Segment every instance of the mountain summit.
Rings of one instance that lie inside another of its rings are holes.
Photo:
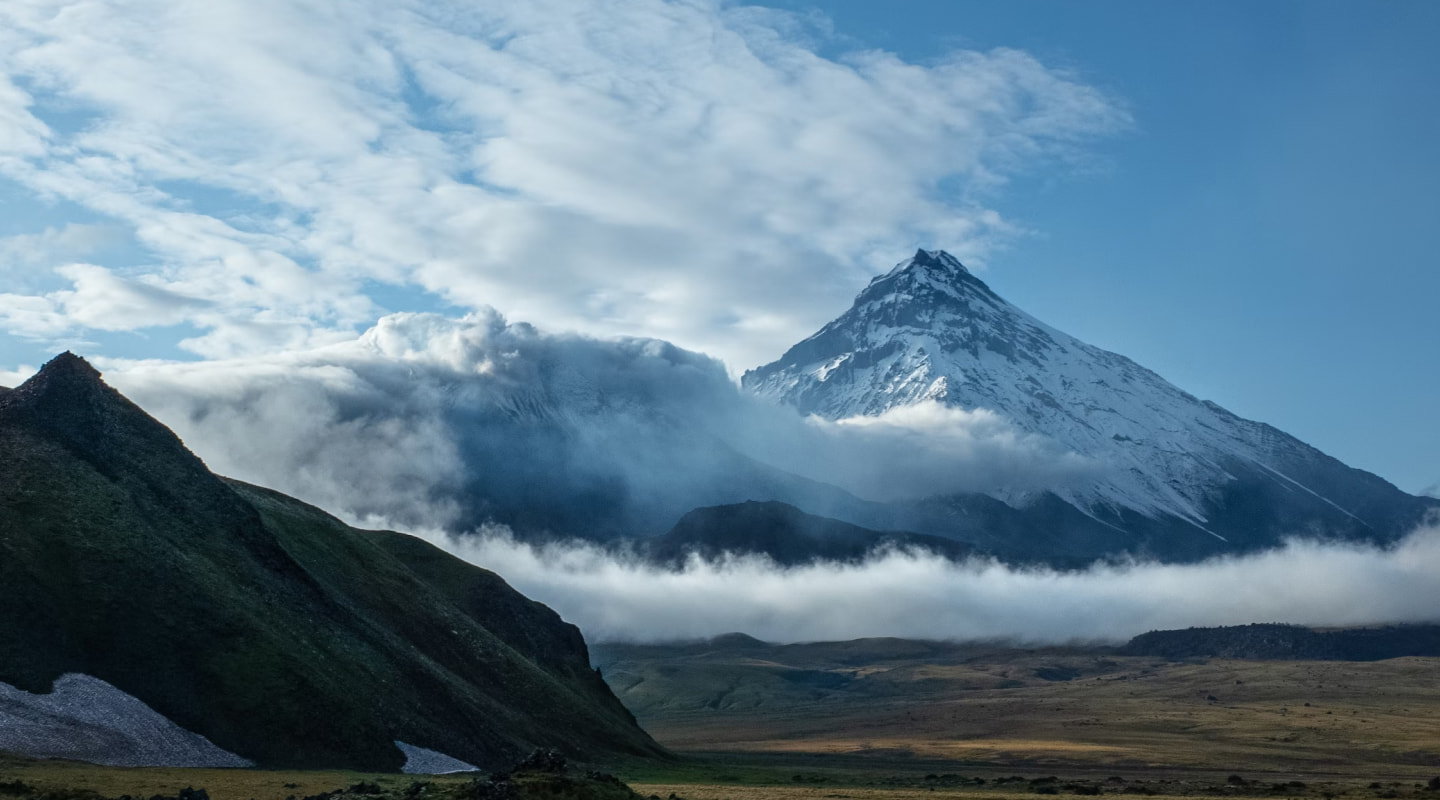
[[[987,409],[1002,415],[1019,430],[1047,438],[1100,464],[1102,476],[1083,485],[1055,487],[1052,494],[1100,523],[1128,531],[1166,532],[1146,539],[1163,554],[1173,544],[1189,556],[1266,546],[1287,535],[1310,533],[1378,541],[1395,539],[1417,524],[1430,502],[1404,494],[1379,477],[1351,468],[1269,425],[1243,419],[1213,403],[1200,400],[1125,357],[1093,346],[1048,326],[1003,299],[947,252],[921,250],[866,286],[849,310],[772,363],[744,374],[742,383],[748,391],[829,419],[874,414],[928,400],[963,409]]]

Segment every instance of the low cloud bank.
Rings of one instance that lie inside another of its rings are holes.
[[[694,506],[777,498],[825,512],[864,500],[887,501],[958,492],[1018,492],[1065,487],[1093,475],[1098,466],[1037,436],[1022,434],[992,412],[951,409],[930,402],[877,417],[833,422],[799,415],[740,393],[718,360],[653,339],[601,339],[543,332],[488,311],[455,320],[432,314],[391,314],[354,340],[278,356],[192,363],[124,362],[105,364],[107,379],[172,428],[217,472],[285,491],[360,524],[465,531],[492,521],[510,525],[520,534],[543,532],[590,538],[661,533]]]
[[[842,487],[863,498],[885,502],[910,500],[958,492],[986,492],[1000,495],[1073,486],[1100,475],[1104,465],[1064,448],[1053,440],[1020,431],[1003,417],[987,409],[953,409],[933,400],[887,410],[879,415],[828,420],[818,416],[805,417],[803,425],[796,425],[794,414],[787,409],[752,409],[750,423],[737,426],[736,435],[744,450],[777,467]],[[769,413],[777,418],[773,425],[756,424]]]
[[[1154,564],[1098,565],[1083,571],[1013,568],[989,561],[956,563],[925,554],[891,551],[860,565],[822,565],[785,569],[759,558],[740,558],[721,563],[690,562],[682,571],[666,571],[580,544],[537,546],[518,543],[500,528],[469,538],[431,537],[436,543],[467,560],[500,573],[520,591],[551,606],[594,641],[650,642],[701,638],[738,630],[774,642],[839,640],[884,636],[938,639],[1011,639],[1026,643],[1121,642],[1148,630],[1270,622],[1336,626],[1440,620],[1440,525],[1421,529],[1391,548],[1293,541],[1278,550],[1187,565]]]

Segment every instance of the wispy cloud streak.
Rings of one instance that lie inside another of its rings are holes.
[[[758,362],[830,316],[872,269],[922,242],[979,258],[1016,231],[989,202],[1008,177],[1042,163],[1079,157],[1086,143],[1126,127],[1129,117],[1114,99],[1018,50],[958,51],[925,66],[872,50],[825,58],[816,49],[827,34],[800,16],[721,3],[654,0],[471,2],[444,0],[290,2],[281,0],[23,0],[0,6],[0,174],[26,202],[67,201],[120,227],[140,248],[139,266],[88,265],[87,278],[131,281],[204,303],[176,307],[175,315],[199,330],[183,346],[206,357],[225,357],[333,341],[393,309],[398,288],[474,310],[487,304],[556,329],[655,336],[716,354],[739,366]],[[63,271],[30,292],[29,306],[45,302],[59,326],[84,331],[103,314]],[[130,330],[172,322],[122,314],[103,317]]]

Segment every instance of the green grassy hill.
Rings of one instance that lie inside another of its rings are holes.
[[[483,767],[505,766],[535,747],[555,747],[576,758],[663,754],[592,670],[581,633],[543,605],[527,600],[495,576],[401,533],[359,531],[293,498],[214,476],[172,433],[108,386],[85,361],[65,353],[20,387],[0,394],[0,681],[31,692],[45,692],[62,673],[79,672],[105,680],[220,747],[269,766],[397,770],[405,760],[394,740],[430,748]]]

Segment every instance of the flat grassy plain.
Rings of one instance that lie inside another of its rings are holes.
[[[1035,650],[879,640],[775,647],[744,641],[721,647],[596,647],[607,679],[655,739],[681,755],[762,763],[781,760],[901,772],[958,773],[991,778],[1010,774],[1156,778],[1173,775],[1224,783],[1231,773],[1270,781],[1316,779],[1411,784],[1440,774],[1440,658],[1404,658],[1373,662],[1202,660],[1174,662],[1148,657],[1125,657],[1104,649]]]

